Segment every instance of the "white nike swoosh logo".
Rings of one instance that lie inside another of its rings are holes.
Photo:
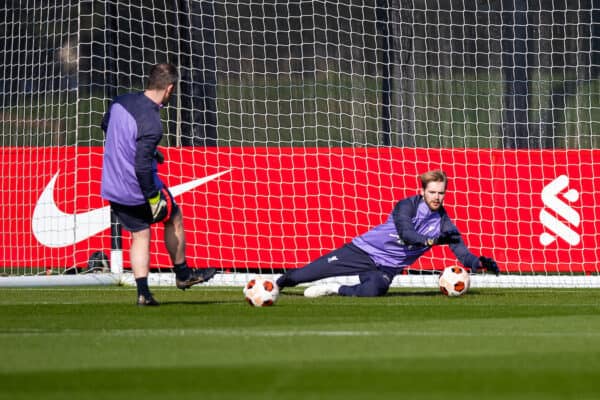
[[[110,205],[78,214],[71,214],[65,213],[58,208],[53,195],[54,187],[60,171],[52,178],[37,201],[32,218],[32,232],[36,239],[45,246],[55,248],[70,246],[87,239],[109,228],[110,224]],[[231,171],[227,170],[169,188],[173,196],[178,196],[199,186],[215,179]]]

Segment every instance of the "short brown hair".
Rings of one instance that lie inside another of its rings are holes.
[[[178,79],[178,75],[176,67],[172,64],[166,63],[160,63],[153,66],[150,70],[148,77],[147,85],[146,89],[151,90],[161,90],[166,89],[170,85],[176,83]]]
[[[447,186],[448,179],[446,173],[441,170],[434,170],[422,174],[420,177],[422,188],[425,189],[430,182],[443,182]]]

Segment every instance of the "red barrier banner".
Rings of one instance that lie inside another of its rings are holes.
[[[199,266],[209,265],[231,270],[296,268],[341,245],[385,220],[397,201],[419,192],[418,174],[441,167],[451,179],[444,204],[473,252],[495,258],[502,269],[517,272],[597,272],[597,261],[600,257],[600,205],[594,190],[600,172],[600,150],[507,150],[372,148],[261,148],[240,147],[236,148],[163,148],[167,161],[158,168],[161,176],[174,193],[184,215],[189,264]],[[0,263],[5,267],[51,267],[84,266],[92,251],[110,251],[109,207],[99,195],[103,148],[98,147],[27,148],[4,147],[0,162],[2,211]],[[447,248],[435,248],[416,264],[416,268],[439,269],[456,261]],[[152,267],[171,267],[161,239],[162,227],[155,227]],[[123,246],[128,250],[128,237],[126,233]]]

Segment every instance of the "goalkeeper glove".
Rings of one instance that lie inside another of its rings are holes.
[[[166,222],[170,219],[172,211],[172,201],[167,189],[163,188],[158,192],[156,196],[148,199],[148,202],[151,210],[152,216],[152,223],[161,222],[159,221]]]
[[[456,243],[460,243],[460,233],[455,230],[451,230],[453,231],[442,232],[439,236],[432,238],[427,239],[426,245],[430,246],[437,245],[443,245]]]
[[[490,258],[482,256],[478,258],[480,259],[479,260],[482,268],[486,269],[487,271],[495,273],[497,277],[500,273],[500,271],[498,266],[496,262],[491,258]]]

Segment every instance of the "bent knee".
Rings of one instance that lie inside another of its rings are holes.
[[[376,297],[381,296],[386,294],[388,290],[388,286],[370,285],[361,285],[365,287],[363,287],[358,290],[356,295],[360,297]]]
[[[385,295],[389,288],[389,283],[381,274],[371,274],[368,278],[363,280],[362,283],[352,286],[341,286],[340,291],[341,295],[361,297],[375,297]]]

